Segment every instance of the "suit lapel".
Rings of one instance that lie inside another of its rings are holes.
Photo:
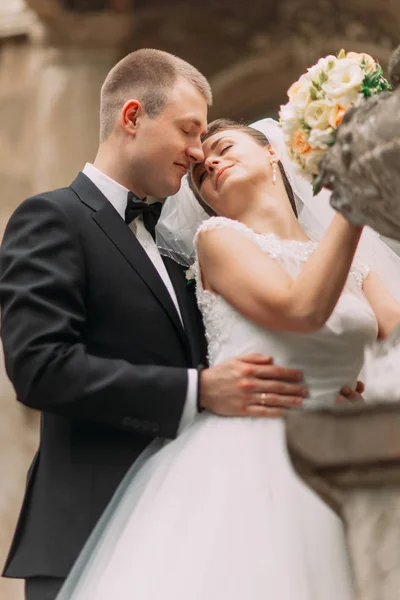
[[[172,321],[183,344],[187,348],[188,342],[177,311],[169,293],[156,269],[143,248],[119,214],[95,185],[81,172],[71,186],[82,202],[94,210],[93,219],[146,284],[162,308]]]
[[[186,333],[189,341],[192,361],[192,365],[196,366],[199,362],[200,351],[199,346],[199,332],[197,326],[197,306],[192,289],[187,286],[182,269],[176,262],[169,258],[162,257],[167,270],[176,293]]]

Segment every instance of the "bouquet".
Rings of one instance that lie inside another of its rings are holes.
[[[330,55],[321,59],[295,82],[287,91],[289,102],[280,108],[279,119],[290,156],[298,166],[302,174],[313,180],[318,176],[318,164],[325,151],[335,143],[335,132],[341,122],[346,111],[361,99],[392,89],[389,83],[383,76],[383,72],[379,64],[369,55],[364,53],[346,52],[342,49],[337,56]]]

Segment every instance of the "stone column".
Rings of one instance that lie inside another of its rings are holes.
[[[7,42],[3,46],[0,55],[0,177],[2,184],[2,201],[0,209],[0,235],[10,215],[20,202],[32,194],[69,184],[86,162],[93,160],[98,143],[100,87],[110,67],[122,56],[126,42],[133,32],[133,18],[131,13],[107,11],[81,14],[65,11],[58,0],[32,0],[29,5],[37,11],[38,20],[34,24],[31,37],[24,44]],[[0,503],[0,568],[3,564],[8,550],[23,496],[27,469],[38,444],[39,414],[17,403],[14,391],[8,381],[3,367],[0,372],[0,478],[1,482]],[[23,586],[21,581],[0,578],[0,599],[5,600],[23,600]]]
[[[355,583],[355,600],[398,600],[400,593],[400,403],[369,406],[352,406],[313,411],[293,412],[287,416],[287,438],[289,451],[295,470],[343,519]]]
[[[58,0],[29,0],[30,6],[37,10],[40,21],[33,34],[33,40],[40,53],[38,61],[34,95],[32,104],[33,134],[35,149],[32,173],[32,185],[34,192],[68,184],[87,161],[93,160],[98,143],[99,121],[99,96],[100,88],[108,71],[122,55],[122,49],[133,33],[133,14],[129,12],[119,12],[108,10],[100,12],[76,13],[63,10]]]

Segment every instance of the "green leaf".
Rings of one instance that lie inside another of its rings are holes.
[[[302,130],[308,133],[311,131],[311,127],[308,124],[303,118],[300,122]]]
[[[312,186],[313,194],[314,196],[318,194],[321,190],[322,189],[321,186],[318,181],[318,176],[314,175],[312,177]]]
[[[371,96],[372,95],[371,91],[369,87],[364,87],[363,85],[362,90],[363,96],[367,98]]]
[[[346,51],[343,49],[341,49],[337,55],[338,60],[339,59],[342,59],[346,57]]]
[[[388,91],[392,90],[392,85],[383,77],[382,77],[379,82],[380,87],[381,91]]]
[[[321,85],[328,81],[329,78],[325,72],[326,71],[321,71],[321,72],[319,76],[319,80]]]
[[[371,75],[366,75],[362,83],[362,88],[361,90],[365,98],[378,93],[385,91],[390,91],[392,88],[389,82],[384,78],[382,74],[382,70],[380,70]]]
[[[318,94],[316,89],[312,87],[310,89],[310,95],[312,100],[314,101],[318,99]]]
[[[371,85],[374,86],[376,85],[379,80],[380,76],[379,73],[375,73],[370,79]]]

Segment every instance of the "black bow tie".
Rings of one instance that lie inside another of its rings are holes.
[[[154,238],[154,230],[160,216],[162,207],[162,202],[157,202],[152,204],[148,204],[135,196],[132,192],[128,192],[127,204],[125,211],[125,221],[128,225],[139,216],[142,215],[145,227],[151,234]]]

